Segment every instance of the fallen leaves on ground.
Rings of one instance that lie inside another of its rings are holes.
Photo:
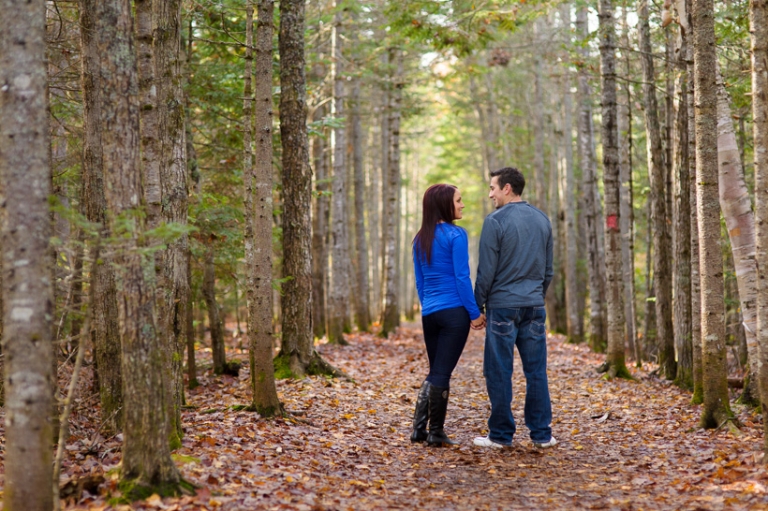
[[[642,370],[630,368],[636,380],[605,380],[594,371],[604,357],[590,353],[587,347],[567,344],[560,335],[549,337],[549,374],[554,416],[553,431],[560,443],[552,449],[534,449],[523,422],[524,380],[518,358],[515,365],[513,410],[519,426],[512,448],[499,451],[473,447],[474,436],[485,435],[489,406],[482,374],[483,336],[473,331],[452,381],[446,429],[459,446],[451,448],[431,448],[408,441],[415,396],[427,369],[420,329],[412,324],[386,340],[366,334],[349,336],[350,346],[319,345],[318,350],[327,360],[350,375],[353,381],[315,377],[277,382],[281,401],[292,415],[287,419],[263,420],[257,414],[232,408],[249,402],[249,376],[245,367],[239,378],[201,374],[201,386],[188,393],[183,418],[185,437],[174,457],[183,477],[199,486],[196,495],[173,498],[152,497],[129,506],[108,506],[108,499],[116,494],[121,437],[104,439],[95,431],[97,397],[81,397],[67,446],[62,481],[106,475],[95,494],[85,490],[67,500],[65,510],[239,510],[272,509],[297,511],[392,509],[461,510],[533,509],[680,510],[768,510],[768,475],[762,464],[762,428],[760,416],[749,409],[734,407],[742,424],[741,434],[697,428],[701,407],[690,405],[690,394]],[[246,358],[244,352],[232,349],[228,356]]]

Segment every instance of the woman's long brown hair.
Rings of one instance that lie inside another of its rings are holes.
[[[423,211],[421,228],[414,237],[413,246],[420,259],[425,261],[431,265],[432,248],[437,224],[441,222],[453,224],[455,217],[453,200],[457,188],[453,185],[443,184],[436,184],[429,187],[425,192],[423,198]]]

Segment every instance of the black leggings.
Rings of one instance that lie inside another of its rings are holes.
[[[439,387],[448,387],[452,372],[456,366],[466,343],[470,327],[470,316],[464,307],[455,307],[457,308],[444,309],[422,317],[423,329],[430,369],[429,374],[426,379],[433,385]]]

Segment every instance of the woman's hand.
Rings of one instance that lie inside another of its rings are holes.
[[[471,321],[471,328],[474,330],[479,330],[485,327],[486,323],[486,318],[485,314],[481,314],[479,317],[474,320]]]

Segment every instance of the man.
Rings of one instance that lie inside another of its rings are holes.
[[[488,421],[489,436],[474,438],[474,446],[500,448],[511,445],[517,428],[511,410],[512,395],[513,349],[517,346],[526,378],[525,419],[534,446],[545,449],[558,443],[551,433],[551,404],[546,370],[547,366],[545,294],[553,276],[553,241],[550,221],[544,213],[521,199],[525,183],[522,173],[516,168],[507,167],[492,172],[489,197],[497,209],[486,217],[482,230],[479,249],[479,260],[474,295],[480,310],[486,310],[486,334],[484,358],[484,368],[487,390],[491,403],[491,415]]]

